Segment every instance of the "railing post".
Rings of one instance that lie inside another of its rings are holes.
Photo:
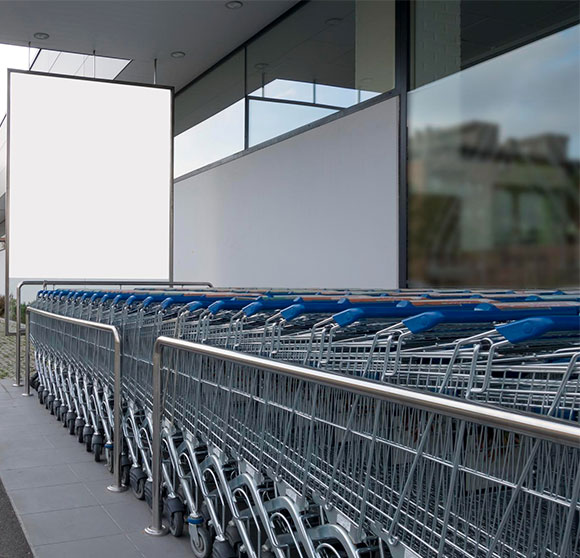
[[[21,288],[24,282],[20,282],[17,287],[16,294],[16,351],[15,374],[15,380],[14,387],[21,387],[21,364],[20,360],[21,356],[21,312],[20,308]],[[10,320],[10,314],[9,301],[4,301],[8,306],[8,310],[7,319]]]
[[[162,536],[167,534],[167,529],[162,523],[161,488],[161,418],[161,354],[163,346],[158,338],[154,343],[153,358],[153,375],[152,379],[153,391],[152,440],[151,439],[152,449],[152,524],[145,529],[146,533],[153,536]]]
[[[26,313],[25,338],[25,376],[24,391],[23,396],[31,396],[30,389],[30,315],[29,308],[27,308]],[[21,353],[18,350],[18,359]],[[20,335],[16,338],[19,339]]]
[[[116,328],[113,332],[114,346],[114,386],[113,409],[113,467],[114,483],[106,488],[112,492],[122,492],[128,489],[122,484],[121,457],[123,442],[123,433],[121,423],[122,407],[121,388],[122,390],[121,379],[121,361],[122,355],[121,338]]]
[[[28,306],[27,311],[26,332],[26,355],[25,388],[24,395],[30,395],[30,315],[35,314],[53,319],[57,321],[74,324],[89,328],[108,332],[112,335],[114,343],[114,361],[113,370],[114,374],[113,429],[114,442],[113,448],[114,470],[113,468],[114,482],[108,489],[113,492],[122,492],[128,489],[122,484],[121,473],[121,456],[123,445],[123,433],[121,425],[121,415],[122,411],[121,392],[122,368],[121,370],[122,354],[121,337],[116,326],[56,314]]]

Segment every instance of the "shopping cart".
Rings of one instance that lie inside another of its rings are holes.
[[[517,523],[512,513],[526,513],[549,499],[541,489],[520,488],[530,509],[511,503],[496,524],[477,521],[474,509],[501,509],[490,494],[507,494],[524,470],[537,472],[535,451],[521,445],[521,434],[454,421],[432,414],[383,402],[363,404],[350,393],[326,400],[324,389],[304,386],[287,378],[192,357],[187,351],[170,351],[165,362],[163,429],[155,436],[152,366],[152,347],[159,336],[178,338],[335,372],[336,377],[357,376],[382,382],[452,395],[458,405],[470,399],[562,418],[570,424],[578,418],[578,340],[573,321],[579,312],[575,293],[412,292],[322,293],[271,292],[230,289],[187,293],[172,291],[61,291],[40,293],[35,306],[59,314],[115,325],[123,340],[122,427],[125,440],[122,458],[123,482],[153,505],[154,447],[158,439],[162,445],[160,468],[166,510],[173,534],[180,535],[187,522],[194,554],[205,558],[212,549],[216,558],[229,558],[236,547],[250,556],[358,556],[365,553],[394,554],[400,549],[428,556],[525,556],[547,534],[553,537],[542,556],[578,555],[577,494],[566,484],[577,465],[577,453],[557,454],[551,462],[560,469],[543,481],[567,486],[548,489],[555,503],[542,504],[534,514],[555,513],[565,527],[563,543],[552,522],[532,535],[529,548],[511,534]],[[115,437],[112,392],[111,345],[97,336],[30,315],[41,397],[67,422],[97,456],[104,444],[108,460]],[[520,325],[511,321],[534,316],[557,321],[523,340]],[[464,508],[452,508],[442,496],[442,487],[463,486]],[[385,459],[387,477],[380,477],[378,455]]]

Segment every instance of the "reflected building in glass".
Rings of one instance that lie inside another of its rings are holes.
[[[409,271],[415,284],[447,286],[475,285],[520,287],[526,285],[549,287],[556,285],[574,285],[578,275],[579,232],[578,227],[578,186],[580,175],[580,160],[568,157],[569,137],[548,133],[526,138],[511,138],[501,143],[499,124],[475,121],[448,128],[429,128],[415,133],[410,139],[409,180],[413,188],[409,206],[411,267]]]

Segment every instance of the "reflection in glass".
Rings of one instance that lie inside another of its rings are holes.
[[[195,126],[183,132],[174,138],[174,174],[175,178],[233,154],[244,149],[244,101],[241,100]]]
[[[409,94],[409,277],[411,286],[461,286],[546,287],[578,285],[580,275],[579,264],[580,72],[580,27],[576,25],[458,72],[443,71],[447,76],[421,87]]]
[[[239,51],[206,75],[183,90],[175,97],[174,110],[174,132],[176,136],[174,142],[174,174],[175,178],[235,153],[244,149],[244,53]]]
[[[250,145],[258,144],[315,121],[338,111],[332,109],[301,105],[252,100],[250,106],[249,139]]]
[[[394,88],[394,40],[395,2],[388,0],[329,0],[322,2],[309,2],[247,46],[247,94],[252,98],[272,99],[311,104],[311,106],[262,105],[250,102],[250,146],[306,124],[333,112],[361,102]],[[257,122],[262,116],[268,120]]]

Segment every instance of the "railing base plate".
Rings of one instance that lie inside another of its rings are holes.
[[[160,529],[157,528],[152,526],[145,528],[145,533],[151,536],[163,536],[167,534],[168,533],[168,529],[167,527],[162,525]]]

